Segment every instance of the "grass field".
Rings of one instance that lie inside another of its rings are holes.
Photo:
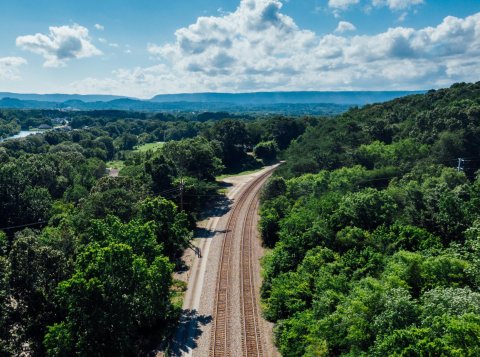
[[[155,151],[162,147],[165,143],[163,142],[159,142],[155,143],[149,143],[139,146],[136,147],[134,151],[139,152]]]
[[[108,168],[112,168],[121,170],[124,166],[124,162],[122,161],[110,161],[106,163],[106,167]]]
[[[218,181],[228,177],[240,176],[245,175],[251,174],[259,171],[263,169],[263,167],[257,169],[244,171],[237,173],[222,174],[222,175],[216,177],[217,182]]]

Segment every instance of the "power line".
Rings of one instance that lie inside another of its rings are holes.
[[[49,222],[47,221],[38,221],[40,222],[26,223],[28,224],[19,225],[15,226],[5,227],[0,228],[0,230],[7,230],[21,228],[33,226],[38,225],[46,224]]]

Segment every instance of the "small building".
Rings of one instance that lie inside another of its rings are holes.
[[[41,130],[48,130],[52,129],[52,126],[51,126],[47,124],[42,124],[40,125],[39,125],[38,129]]]
[[[55,127],[55,130],[58,131],[72,131],[72,127],[68,125],[65,125],[61,126]]]
[[[68,125],[68,121],[67,118],[66,118],[56,117],[58,118],[51,119],[52,123],[55,125]]]

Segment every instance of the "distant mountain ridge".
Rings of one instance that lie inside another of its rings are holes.
[[[263,92],[241,93],[207,93],[175,94],[164,94],[153,97],[150,101],[163,103],[168,102],[199,102],[197,103],[209,102],[243,104],[285,104],[289,103],[296,104],[309,103],[323,103],[347,105],[362,105],[391,100],[400,97],[413,94],[422,94],[427,91],[328,91],[324,92],[314,91],[301,91],[299,92]]]
[[[358,91],[356,92],[279,92],[229,93],[203,93],[158,95],[149,100],[105,95],[34,94],[0,93],[0,108],[9,109],[47,109],[70,110],[119,110],[142,111],[214,111],[247,112],[330,115],[342,113],[352,106],[362,106],[368,104],[383,102],[408,95],[425,93],[425,91],[386,91],[382,92],[366,91]]]
[[[105,102],[123,98],[127,98],[125,96],[105,95],[90,95],[68,94],[28,94],[5,92],[0,92],[0,99],[7,98],[30,101],[36,101],[49,102],[62,103],[71,100],[79,100],[86,103],[93,102],[101,101]]]

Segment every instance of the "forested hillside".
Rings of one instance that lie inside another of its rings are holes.
[[[450,88],[351,110],[336,119],[323,119],[292,143],[285,156],[287,162],[263,191],[260,225],[264,244],[272,249],[264,261],[264,279],[262,294],[265,316],[275,323],[276,342],[283,356],[474,356],[480,354],[480,178],[477,171],[480,167],[480,84],[455,84]]]
[[[189,247],[197,214],[218,198],[222,188],[216,180],[219,174],[254,169],[270,162],[309,126],[316,123],[316,118],[240,117],[225,113],[203,113],[189,116],[111,111],[66,113],[57,111],[23,111],[9,110],[0,112],[0,122],[6,134],[44,124],[53,124],[56,119],[65,117],[72,129],[54,130],[0,143],[0,356],[24,355],[35,356],[132,356],[145,354],[164,342],[175,330],[180,311],[183,284],[172,279],[172,272],[184,269],[181,259],[183,251]],[[107,167],[119,167],[119,177],[108,175]]]

